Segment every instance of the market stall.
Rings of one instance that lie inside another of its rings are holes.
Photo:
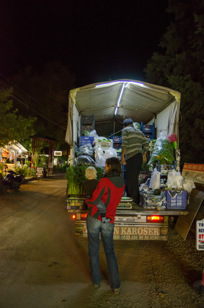
[[[28,151],[23,145],[16,141],[13,141],[1,148],[0,149],[0,162],[3,166],[4,172],[6,172],[8,170],[14,170],[16,166],[23,166],[28,158]]]

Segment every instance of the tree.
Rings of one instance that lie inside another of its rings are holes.
[[[172,14],[174,18],[160,42],[161,52],[154,53],[147,65],[145,69],[146,75],[148,81],[154,83],[172,88],[181,92],[181,107],[180,130],[180,143],[182,162],[203,163],[204,116],[203,102],[204,92],[204,4],[203,0],[190,0],[185,2],[176,0],[169,0],[168,12]]]
[[[34,124],[35,134],[37,135],[55,138],[58,142],[58,146],[65,143],[65,135],[67,123],[68,103],[68,94],[70,89],[74,88],[74,83],[75,77],[70,71],[68,67],[64,66],[58,62],[52,62],[46,64],[39,73],[31,67],[27,67],[24,71],[17,75],[10,78],[9,82],[14,88],[14,94],[15,98],[14,103],[18,108],[26,116],[30,114],[38,118]]]
[[[23,142],[24,139],[28,138],[32,131],[32,126],[35,120],[35,119],[30,117],[28,118],[23,117],[23,116],[18,114],[18,110],[17,109],[13,110],[13,104],[11,99],[13,91],[12,87],[8,89],[2,89],[1,87],[0,92],[0,124],[1,122],[0,131],[0,146],[3,146],[14,140],[21,142]]]

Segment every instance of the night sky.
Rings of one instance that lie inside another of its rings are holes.
[[[143,71],[153,52],[158,50],[159,42],[170,21],[170,16],[165,12],[168,5],[168,0],[143,0],[119,1],[111,0],[105,1],[89,0],[39,0],[0,0],[0,73],[7,76],[17,73],[28,65],[32,66],[36,71],[40,71],[48,61],[58,61],[67,66],[76,76],[76,86],[82,86],[90,83],[123,78],[144,80],[145,76]]]

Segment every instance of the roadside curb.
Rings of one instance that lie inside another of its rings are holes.
[[[22,184],[25,184],[31,181],[37,180],[48,179],[53,179],[58,177],[62,177],[66,178],[66,173],[62,172],[56,172],[52,174],[50,174],[44,178],[42,177],[27,177],[23,178]]]

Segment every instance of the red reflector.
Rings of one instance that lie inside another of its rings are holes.
[[[152,223],[157,223],[158,222],[163,223],[164,221],[164,217],[163,216],[159,216],[153,215],[155,216],[147,216],[147,222]]]
[[[76,215],[74,213],[72,216],[72,219],[76,219]]]

